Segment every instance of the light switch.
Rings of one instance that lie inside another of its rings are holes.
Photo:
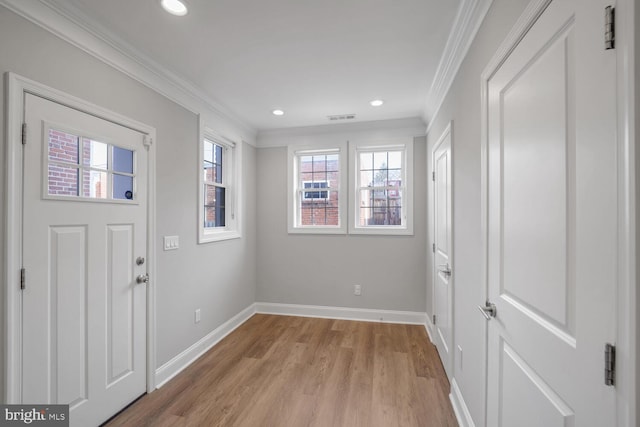
[[[179,247],[179,236],[164,236],[164,250],[166,251],[173,250],[177,250]]]

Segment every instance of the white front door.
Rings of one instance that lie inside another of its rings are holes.
[[[26,286],[22,294],[22,402],[26,404],[69,403],[71,426],[97,426],[146,391],[146,285],[136,283],[136,276],[146,274],[147,192],[147,154],[141,133],[34,95],[25,94],[25,120],[28,138],[24,147],[23,182],[23,263],[26,273]]]
[[[433,304],[435,327],[435,343],[444,367],[448,377],[452,379],[453,347],[453,327],[452,304],[453,290],[452,263],[452,202],[451,159],[451,126],[449,125],[433,150],[434,190],[434,275]]]
[[[488,299],[497,309],[497,316],[488,321],[488,382],[487,425],[493,427],[560,426],[599,427],[616,425],[615,388],[604,384],[604,347],[607,342],[614,343],[616,332],[617,200],[615,51],[604,50],[604,12],[606,3],[599,0],[553,0],[514,47],[489,75],[487,87],[487,261]]]

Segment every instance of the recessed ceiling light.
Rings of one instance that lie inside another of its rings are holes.
[[[370,105],[374,107],[376,107],[380,106],[384,104],[384,101],[379,99],[374,100],[370,101]]]
[[[273,114],[277,116],[281,116],[284,115],[284,111],[279,109],[276,109],[272,111]]]
[[[161,6],[169,13],[173,15],[179,16],[183,16],[187,14],[188,10],[186,5],[184,1],[178,0],[161,0]]]

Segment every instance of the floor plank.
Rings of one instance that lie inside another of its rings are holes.
[[[194,363],[160,389],[143,397],[107,423],[107,427],[128,426],[278,426],[344,426],[353,427],[424,426],[445,427],[457,425],[448,397],[449,385],[434,346],[430,343],[423,326],[349,321],[256,314]]]

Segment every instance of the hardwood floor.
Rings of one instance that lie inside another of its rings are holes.
[[[161,388],[144,396],[109,422],[106,426],[323,426],[457,426],[448,397],[449,385],[434,346],[430,343],[423,326],[265,315],[256,314],[189,367]]]

